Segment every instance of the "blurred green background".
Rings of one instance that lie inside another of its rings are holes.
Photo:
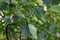
[[[0,0],[0,40],[60,40],[60,0]]]

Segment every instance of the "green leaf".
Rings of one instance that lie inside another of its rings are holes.
[[[29,29],[33,39],[37,39],[37,29],[33,26],[35,25],[29,24],[28,27],[29,25]]]
[[[48,11],[60,13],[60,6],[51,6],[48,10]]]
[[[2,27],[0,27],[0,33],[5,29]]]
[[[21,31],[23,35],[23,39],[25,39],[29,36],[30,32],[27,24],[23,24],[22,26],[21,24]]]
[[[51,0],[51,4],[54,5],[56,5],[60,3],[60,0]]]

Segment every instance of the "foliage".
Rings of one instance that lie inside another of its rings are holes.
[[[0,40],[60,40],[60,3],[59,5],[60,1],[60,0],[0,0]]]

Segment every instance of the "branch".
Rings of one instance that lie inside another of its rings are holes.
[[[20,40],[23,40],[21,38],[21,34],[22,34],[20,30]]]
[[[9,34],[8,30],[8,26],[11,25],[17,25],[13,23],[6,25],[6,29],[5,27],[6,33],[6,39],[9,40],[9,35],[8,32]]]
[[[8,26],[7,24],[5,31],[6,29],[6,39],[9,40],[8,31]]]

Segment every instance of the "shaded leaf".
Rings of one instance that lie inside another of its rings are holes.
[[[50,5],[51,0],[43,0],[43,3],[48,6]]]
[[[23,35],[23,39],[26,39],[29,35],[30,34],[29,29],[27,24],[23,24],[21,27],[21,31]]]
[[[41,36],[41,40],[47,40],[46,36],[46,32],[45,31],[41,31],[40,38]]]
[[[5,19],[6,24],[10,24],[11,22],[10,16],[6,16]]]
[[[49,28],[50,31],[53,32],[55,27],[56,27],[56,24],[52,24]]]

